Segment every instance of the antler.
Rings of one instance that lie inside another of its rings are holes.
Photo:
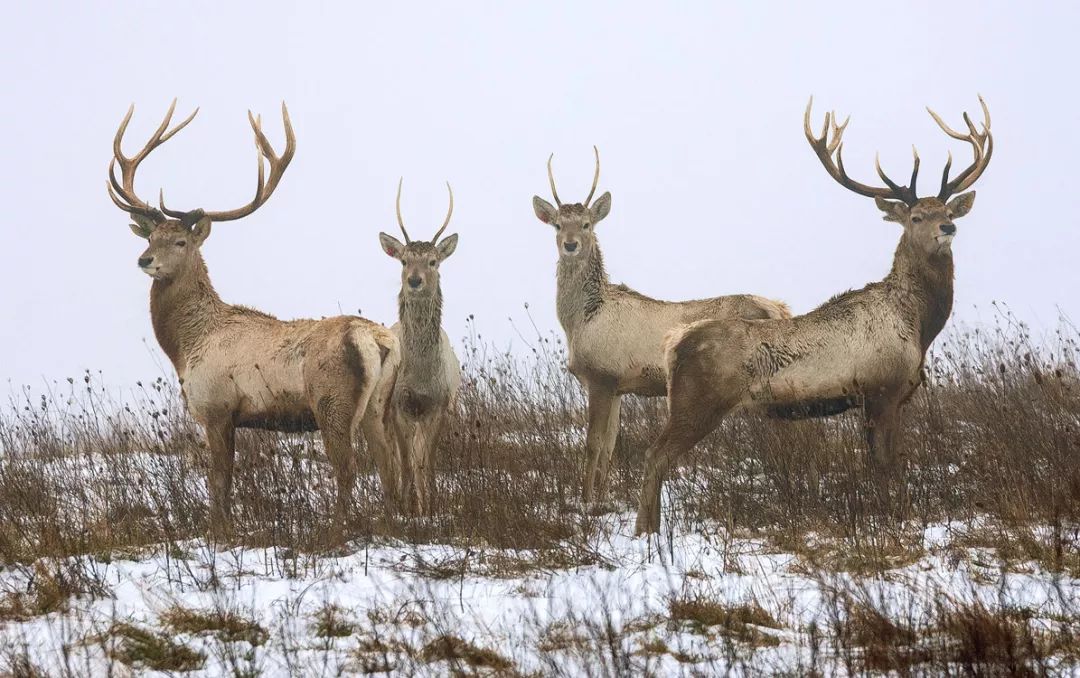
[[[198,112],[198,108],[175,128],[167,130],[178,101],[174,98],[162,122],[141,151],[129,158],[122,153],[122,140],[134,111],[134,103],[130,106],[114,138],[113,147],[114,155],[109,164],[109,180],[107,187],[110,198],[121,209],[129,213],[136,213],[160,221],[164,219],[163,213],[137,197],[134,190],[135,173],[139,165],[151,152],[189,124]],[[115,167],[118,162],[121,170],[122,183],[115,177]]]
[[[443,223],[430,242],[433,244],[437,243],[441,235],[445,230],[450,222],[453,211],[454,202],[452,189],[448,181],[447,186],[449,194],[449,206],[447,214]],[[400,228],[405,238],[406,244],[412,242],[406,230],[401,213],[400,202],[403,177],[399,181],[396,203],[397,218]]]
[[[449,194],[449,206],[447,214],[443,224],[432,239],[431,243],[437,243],[440,236],[445,230],[450,222],[453,210],[453,205],[454,205],[452,189],[448,181],[447,186]]]
[[[966,112],[963,113],[963,118],[969,130],[969,135],[957,132],[948,126],[941,117],[928,107],[927,110],[942,130],[952,138],[969,142],[972,146],[974,154],[974,162],[951,181],[947,178],[953,161],[950,153],[942,176],[941,187],[938,198],[943,201],[947,200],[952,194],[966,190],[976,181],[985,169],[991,157],[993,149],[993,139],[990,130],[990,114],[983,98],[979,95],[979,101],[984,114],[983,129],[980,134]]]
[[[586,198],[583,203],[583,206],[588,207],[596,190],[598,183],[600,171],[600,163],[598,149],[594,144],[595,164],[594,179],[590,190]],[[553,154],[551,154],[547,164],[550,187],[557,206],[562,208],[562,204],[557,193],[552,170],[552,164]]]
[[[163,192],[160,196],[159,202],[162,212],[175,218],[189,218],[195,214],[208,217],[214,222],[231,221],[250,215],[265,203],[274,192],[285,170],[294,156],[296,146],[294,133],[286,105],[282,101],[282,113],[286,139],[286,148],[279,158],[261,128],[261,116],[255,117],[249,109],[248,117],[255,135],[258,165],[257,188],[255,196],[249,204],[236,209],[216,212],[199,210],[193,211],[170,210],[164,205]],[[263,161],[264,157],[270,168],[269,179],[266,178]]]
[[[917,152],[913,147],[914,165],[909,186],[899,186],[888,177],[881,168],[879,157],[875,157],[875,167],[879,177],[886,183],[887,188],[869,186],[851,179],[845,172],[842,157],[842,136],[850,120],[850,115],[842,125],[837,125],[835,113],[826,113],[824,126],[820,138],[813,135],[810,124],[813,96],[808,103],[804,116],[804,132],[808,141],[828,173],[841,185],[861,195],[870,197],[900,200],[912,206],[917,200],[915,189],[920,162]]]
[[[553,152],[549,157],[547,165],[549,182],[554,199],[557,207],[562,207],[562,204],[558,196],[552,169]]]
[[[410,243],[411,239],[408,234],[405,227],[401,212],[400,202],[401,198],[401,192],[403,180],[403,177],[399,177],[399,182],[396,200],[396,211],[398,223],[405,239],[406,244]]]

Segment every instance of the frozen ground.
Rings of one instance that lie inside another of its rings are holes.
[[[732,668],[739,672],[797,671],[809,661],[811,627],[829,628],[830,598],[837,590],[858,592],[898,619],[919,619],[943,601],[980,602],[989,609],[1023,609],[1035,628],[1051,629],[1080,602],[1080,580],[1050,576],[1033,563],[1000,569],[992,552],[950,546],[956,526],[937,525],[924,531],[925,555],[915,562],[872,577],[820,572],[794,555],[774,552],[761,542],[744,539],[723,540],[675,531],[659,540],[632,537],[633,515],[611,514],[591,539],[600,565],[567,569],[545,567],[525,552],[397,544],[351,545],[338,556],[303,556],[274,549],[217,550],[195,541],[142,553],[134,560],[85,560],[78,563],[101,587],[102,595],[73,600],[67,612],[0,624],[0,642],[8,653],[23,651],[46,674],[125,675],[133,670],[119,660],[125,636],[113,633],[120,623],[163,632],[170,641],[205,656],[191,675],[333,675],[356,672],[445,675],[453,669],[526,674],[714,674]],[[672,620],[670,600],[706,599],[732,606],[758,605],[777,623],[736,628]],[[177,609],[225,613],[257,623],[262,630],[237,640],[212,631],[178,631],[165,620]],[[428,645],[442,635],[493,651],[510,663],[456,654],[446,659]],[[23,567],[0,570],[0,591],[22,591],[41,569]],[[340,629],[327,634],[325,621],[330,604]],[[165,675],[133,661],[137,674]]]

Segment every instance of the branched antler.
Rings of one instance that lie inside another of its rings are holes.
[[[949,182],[948,178],[952,160],[950,152],[942,177],[941,187],[938,197],[944,201],[954,194],[966,190],[977,180],[987,166],[993,151],[993,140],[990,128],[990,115],[984,100],[980,94],[979,101],[984,114],[984,119],[981,134],[976,128],[966,111],[962,116],[970,132],[966,134],[955,131],[944,122],[941,117],[928,107],[927,110],[942,130],[951,137],[970,143],[973,149],[974,159],[972,164]]]
[[[140,199],[134,191],[135,174],[140,163],[156,148],[168,140],[191,122],[198,112],[198,108],[173,129],[168,130],[177,102],[174,98],[162,122],[146,144],[137,154],[131,157],[125,156],[122,151],[122,140],[133,114],[134,104],[130,106],[114,138],[113,147],[113,156],[109,165],[109,180],[107,187],[110,198],[121,209],[129,213],[136,213],[158,221],[165,220],[162,212]],[[118,163],[120,167],[122,181],[118,181],[115,174],[115,167]]]
[[[863,184],[852,179],[845,172],[842,157],[842,136],[850,120],[850,116],[841,124],[837,125],[835,113],[826,113],[824,126],[820,137],[815,136],[810,125],[813,97],[811,97],[804,114],[804,132],[808,141],[828,173],[841,185],[861,195],[869,197],[900,200],[910,205],[917,201],[915,190],[920,161],[917,152],[914,152],[914,165],[909,186],[900,186],[890,179],[881,168],[879,158],[874,159],[876,171],[887,187],[876,187]]]

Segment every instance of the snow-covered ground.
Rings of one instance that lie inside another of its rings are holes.
[[[670,620],[669,600],[703,597],[733,606],[753,602],[771,615],[781,628],[753,627],[768,642],[742,643],[735,670],[796,671],[807,662],[811,622],[827,629],[831,591],[857,590],[900,619],[932,614],[932,606],[946,599],[957,602],[981,601],[988,609],[1015,608],[1030,611],[1032,625],[1050,628],[1080,604],[1080,580],[1051,576],[1032,563],[1000,569],[992,552],[949,548],[955,526],[937,525],[924,532],[925,555],[915,562],[872,577],[817,572],[793,554],[779,553],[758,540],[717,538],[676,530],[658,540],[632,537],[633,515],[626,513],[606,516],[590,541],[601,564],[565,569],[505,567],[506,559],[529,560],[532,553],[403,544],[351,545],[338,556],[299,556],[274,549],[214,550],[199,541],[141,553],[138,560],[86,561],[82,563],[109,595],[72,601],[68,611],[0,625],[0,648],[25,649],[34,663],[49,674],[104,675],[110,665],[117,676],[130,669],[109,660],[110,648],[121,640],[108,632],[118,621],[165,632],[174,641],[206,655],[202,668],[189,675],[264,675],[333,675],[389,669],[395,674],[447,675],[451,666],[420,651],[434,638],[447,634],[498,653],[523,674],[605,674],[594,662],[605,657],[615,665],[608,673],[651,671],[658,675],[721,672],[732,660],[730,636]],[[176,633],[161,618],[175,607],[213,611],[225,610],[257,622],[267,632],[264,643],[227,642],[213,633]],[[336,604],[347,627],[340,637],[317,636],[319,611]],[[25,590],[34,568],[0,570],[0,591]],[[616,651],[581,653],[582,643],[603,646],[605,628],[615,631]]]

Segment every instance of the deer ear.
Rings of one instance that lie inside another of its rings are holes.
[[[889,221],[904,223],[908,217],[909,211],[908,205],[904,202],[888,200],[879,197],[875,197],[875,203],[880,210],[885,213],[884,220]]]
[[[969,212],[973,205],[975,194],[974,190],[955,197],[947,203],[947,209],[949,210],[951,217],[956,218],[963,217]]]
[[[554,221],[557,213],[557,209],[549,203],[538,196],[533,196],[533,206],[536,216],[543,222],[551,225]]]
[[[203,216],[195,223],[191,230],[191,236],[194,241],[196,246],[201,246],[210,235],[212,223],[211,219],[207,216]]]
[[[593,216],[593,224],[597,223],[603,219],[609,214],[611,206],[611,196],[610,192],[605,192],[591,205],[590,209]]]
[[[437,246],[440,261],[447,259],[456,249],[458,241],[458,234],[455,233],[448,236],[439,242]]]
[[[390,256],[396,258],[400,258],[404,250],[404,245],[397,239],[383,232],[379,232],[379,238],[380,244],[383,250]]]
[[[151,218],[141,215],[132,213],[131,218],[136,223],[128,224],[133,233],[141,238],[148,239],[156,226],[156,222]]]

